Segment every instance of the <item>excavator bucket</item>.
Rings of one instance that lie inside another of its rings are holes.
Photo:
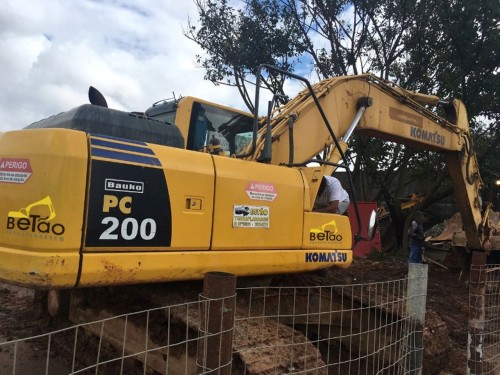
[[[433,234],[425,239],[429,245],[426,251],[426,256],[434,258],[444,258],[446,252],[452,248],[466,248],[466,238],[460,213],[455,213],[450,219],[445,221],[443,224],[439,224],[433,228]],[[490,211],[488,216],[489,230],[490,232],[489,239],[485,245],[485,250],[500,250],[500,212],[496,212]]]

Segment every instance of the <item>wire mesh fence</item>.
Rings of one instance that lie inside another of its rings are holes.
[[[292,373],[371,374],[382,373],[393,374],[404,373],[403,343],[412,328],[410,321],[405,315],[406,303],[406,280],[397,280],[391,282],[337,286],[281,288],[269,288],[240,290],[237,297],[244,302],[240,306],[247,306],[248,311],[236,312],[235,353],[245,364],[247,373]]]
[[[14,340],[0,344],[1,374],[12,374],[230,374],[412,374],[421,369],[422,344],[419,340],[423,325],[413,304],[425,302],[425,294],[420,292],[418,301],[408,294],[409,284],[426,282],[426,275],[370,284],[340,285],[309,287],[294,286],[238,288],[235,293],[219,298],[211,298],[201,295],[197,301],[114,316],[107,316],[103,311],[86,314],[85,310],[72,311],[84,320],[96,316],[100,319],[27,339]],[[36,365],[25,360],[27,356],[40,358]]]
[[[192,353],[196,354],[196,345],[200,337],[198,332],[191,327],[198,322],[189,322],[190,318],[199,316],[200,303],[193,302],[179,305],[158,308],[116,316],[77,325],[30,338],[11,341],[0,344],[2,356],[2,374],[18,374],[22,375],[51,374],[147,374],[154,372],[169,374],[196,374],[196,361]],[[176,323],[178,319],[187,322],[181,326]],[[38,365],[33,361],[33,357],[39,357]]]
[[[486,375],[500,373],[500,269],[500,265],[473,265],[471,269],[471,279],[469,303],[470,307],[469,336],[467,352],[468,356],[468,374]]]

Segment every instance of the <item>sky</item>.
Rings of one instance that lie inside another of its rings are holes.
[[[19,129],[34,122],[88,102],[88,87],[93,86],[103,93],[110,107],[128,111],[143,111],[159,100],[179,96],[194,96],[233,107],[246,110],[243,102],[235,88],[215,85],[203,79],[204,70],[195,63],[196,54],[204,54],[198,46],[184,36],[182,30],[187,26],[189,17],[196,23],[198,16],[194,2],[189,0],[4,0],[0,9],[0,131]]]

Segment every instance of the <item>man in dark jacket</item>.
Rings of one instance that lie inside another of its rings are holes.
[[[411,223],[409,228],[408,233],[410,240],[409,252],[409,256],[408,263],[422,263],[423,253],[422,248],[424,244],[424,233],[422,224],[424,216],[422,212],[419,211],[415,213],[414,219]]]

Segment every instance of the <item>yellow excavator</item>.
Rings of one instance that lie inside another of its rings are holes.
[[[312,86],[301,77],[290,75],[304,82],[307,88],[287,104],[272,111],[264,119],[239,111],[190,97],[159,103],[143,113],[128,113],[107,108],[104,98],[33,124],[21,130],[0,134],[0,215],[4,224],[0,227],[0,281],[41,289],[55,289],[199,279],[208,271],[219,270],[242,276],[300,272],[333,266],[348,267],[352,259],[352,237],[348,217],[341,215],[319,213],[311,211],[321,177],[334,171],[342,161],[349,137],[355,131],[429,150],[445,153],[462,215],[468,246],[475,250],[488,249],[488,210],[483,209],[479,193],[482,184],[469,130],[465,107],[458,99],[445,102],[436,97],[411,92],[370,75],[331,78]],[[203,152],[215,138],[224,152],[217,154]],[[443,118],[428,109],[430,105],[441,106],[446,114]],[[329,153],[323,161],[314,157],[326,149]],[[258,114],[259,85],[257,81],[256,110]],[[324,227],[330,222],[335,222],[334,231]]]
[[[23,129],[0,133],[0,281],[41,290],[51,290],[56,297],[58,290],[202,279],[208,271],[223,271],[242,277],[260,275],[291,274],[331,267],[347,268],[352,261],[352,249],[356,242],[370,236],[375,222],[373,215],[369,223],[359,223],[358,228],[369,228],[352,235],[348,216],[313,212],[313,206],[322,176],[332,174],[339,166],[349,171],[344,153],[354,131],[419,148],[444,153],[462,217],[468,249],[490,252],[491,247],[487,207],[483,207],[480,195],[482,184],[464,105],[458,100],[448,100],[409,91],[369,74],[331,78],[312,85],[301,77],[267,66],[261,66],[257,78],[254,115],[191,97],[159,102],[143,113],[129,113],[108,108],[105,99],[94,88],[89,91],[90,103],[30,125]],[[274,109],[274,98],[269,104],[267,116],[259,118],[259,87],[263,70],[272,70],[302,81],[306,88],[287,104]],[[356,211],[355,192],[350,185],[350,195]],[[445,115],[432,111],[435,106]]]

